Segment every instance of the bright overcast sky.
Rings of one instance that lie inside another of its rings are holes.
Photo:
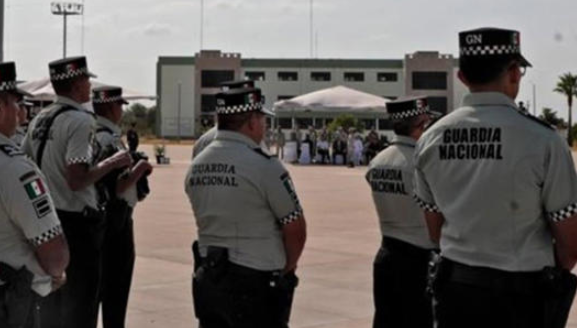
[[[401,59],[405,54],[420,50],[433,50],[457,55],[458,45],[457,32],[486,25],[521,30],[522,51],[534,67],[525,76],[519,100],[532,101],[532,83],[536,84],[538,108],[551,107],[566,117],[566,99],[552,92],[559,75],[569,71],[577,75],[577,0],[314,0],[314,29],[318,39],[317,57],[322,58],[370,58]],[[156,64],[158,56],[192,56],[200,49],[200,0],[85,0],[84,43],[84,54],[88,56],[90,69],[99,75],[99,80],[154,95],[156,88]],[[305,58],[309,56],[309,0],[205,0],[204,49],[218,49],[228,52],[240,52],[244,58]],[[29,80],[47,75],[47,63],[62,55],[62,17],[50,15],[50,0],[6,0],[5,33],[5,60],[17,61],[19,80]],[[69,16],[68,54],[74,56],[82,53],[82,18]]]

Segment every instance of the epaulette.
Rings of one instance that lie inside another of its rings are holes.
[[[1,144],[0,146],[0,150],[8,156],[11,157],[19,156],[23,156],[24,154],[19,148],[12,145],[6,144]]]
[[[517,109],[516,108],[517,113],[518,113],[524,117],[545,127],[552,130],[555,130],[555,128],[548,123],[524,111]]]
[[[268,159],[270,159],[272,156],[263,150],[263,149],[259,147],[257,148],[252,148],[255,152]]]

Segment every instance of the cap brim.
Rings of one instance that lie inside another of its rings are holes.
[[[269,110],[264,107],[262,107],[260,111],[262,113],[268,116],[273,116],[273,118],[276,114],[273,112]]]
[[[129,103],[125,98],[121,98],[121,100],[119,102],[125,105],[128,105]]]
[[[92,78],[96,78],[99,77],[95,74],[89,71],[88,71],[87,75]]]
[[[429,109],[428,111],[427,109],[427,115],[428,113],[431,118],[438,118],[444,115],[441,112],[435,111]]]
[[[28,92],[23,90],[19,88],[16,88],[16,89],[11,92],[13,92],[20,95],[24,97],[33,97],[33,95]]]
[[[519,59],[521,60],[521,66],[526,67],[532,67],[531,63],[522,55],[519,55]]]

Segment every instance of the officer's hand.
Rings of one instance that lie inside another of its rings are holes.
[[[112,163],[112,165],[116,168],[121,168],[129,166],[132,164],[132,159],[130,155],[129,151],[123,150],[124,151],[119,151],[109,158],[109,159]]]
[[[52,277],[52,291],[56,291],[57,290],[65,284],[67,280],[66,274],[64,271],[63,274],[61,276],[57,277]]]

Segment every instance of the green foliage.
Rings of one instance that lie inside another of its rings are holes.
[[[357,131],[362,133],[364,131],[364,127],[362,123],[356,118],[351,114],[341,114],[332,121],[328,126],[328,130],[332,133],[336,131],[338,127],[343,127],[344,131],[348,131],[350,127],[354,127]]]
[[[148,108],[140,103],[133,103],[124,111],[123,116],[121,122],[121,126],[124,132],[125,132],[130,128],[132,123],[136,123],[136,129],[139,135],[144,136],[154,136],[155,125],[156,119],[156,106]]]
[[[564,120],[564,119],[557,116],[557,112],[553,110],[550,108],[543,108],[542,113],[539,117],[542,120],[548,123],[553,126],[560,128],[566,128],[567,124]]]
[[[563,95],[567,98],[568,110],[568,126],[573,126],[572,121],[572,112],[573,98],[577,96],[577,75],[574,75],[568,72],[560,76],[554,91]],[[571,147],[573,143],[573,133],[568,133],[567,140]]]

